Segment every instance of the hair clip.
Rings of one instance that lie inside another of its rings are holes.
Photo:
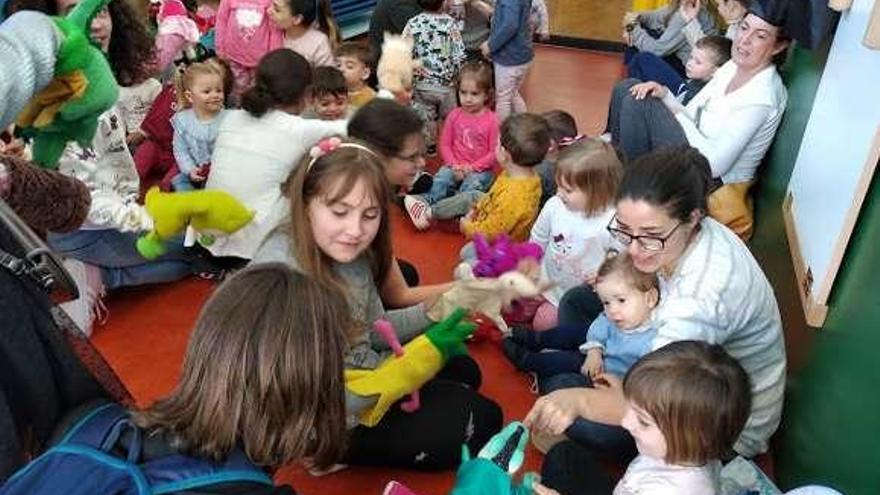
[[[559,143],[559,147],[567,147],[572,145],[582,140],[586,137],[583,133],[573,137],[567,137],[560,139]]]

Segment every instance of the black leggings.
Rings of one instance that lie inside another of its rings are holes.
[[[397,403],[390,408],[379,424],[371,428],[360,426],[352,430],[346,463],[356,465],[373,465],[431,471],[455,468],[461,463],[461,446],[466,444],[474,455],[502,426],[502,412],[498,404],[476,392],[481,380],[479,368],[475,361],[467,356],[459,356],[451,359],[440,373],[420,390],[421,407],[413,413],[404,412]]]
[[[589,450],[570,440],[556,445],[546,455],[542,466],[541,479],[542,484],[557,491],[562,495],[580,495],[584,494],[597,495],[611,495],[614,485],[608,473],[598,461],[596,456]]]

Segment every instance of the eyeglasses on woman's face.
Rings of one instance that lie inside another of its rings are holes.
[[[606,228],[613,238],[625,246],[630,246],[634,240],[643,250],[653,252],[659,252],[664,250],[667,242],[674,234],[684,222],[679,222],[670,230],[666,234],[661,236],[655,235],[635,235],[622,229],[617,226],[617,218],[616,216],[611,219]]]

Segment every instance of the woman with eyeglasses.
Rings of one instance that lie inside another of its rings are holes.
[[[618,83],[612,92],[607,129],[613,144],[621,149],[631,160],[660,147],[689,143],[707,157],[711,168],[714,185],[709,201],[709,214],[747,240],[752,235],[753,215],[748,192],[758,167],[772,142],[786,106],[787,93],[775,64],[785,53],[790,41],[783,27],[784,19],[766,0],[752,3],[752,8],[739,23],[733,42],[730,61],[721,66],[706,86],[684,106],[666,88],[657,82],[627,79]]]
[[[752,407],[750,417],[735,446],[735,452],[747,458],[766,451],[769,438],[778,426],[782,409],[786,361],[780,315],[772,287],[746,245],[729,229],[705,215],[707,204],[706,199],[711,179],[709,164],[697,149],[687,147],[675,147],[650,153],[632,162],[626,170],[617,194],[617,213],[608,230],[627,249],[637,270],[658,275],[660,283],[660,299],[652,318],[658,333],[653,344],[654,349],[682,340],[699,340],[722,345],[729,354],[737,359],[749,375],[752,388]],[[620,425],[625,401],[617,381],[610,380],[598,388],[557,390],[537,400],[527,419],[535,430],[560,435],[579,417],[610,425]],[[593,308],[595,312],[583,315],[587,325],[603,306],[587,288],[566,294],[562,304],[578,303],[581,308]],[[558,461],[553,452],[572,453],[569,445],[559,451],[551,450],[545,460],[545,468]]]

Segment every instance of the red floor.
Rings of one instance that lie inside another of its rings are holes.
[[[200,308],[214,285],[209,282],[192,279],[173,284],[151,288],[128,290],[112,295],[106,302],[110,311],[108,323],[95,329],[93,340],[142,406],[169,392],[177,379],[189,332]],[[560,108],[572,113],[578,121],[581,132],[594,135],[603,130],[610,88],[620,74],[620,55],[579,51],[552,47],[539,47],[523,94],[532,111],[539,112]],[[314,478],[291,466],[280,470],[276,479],[292,484],[303,495],[379,494],[388,480],[397,479],[424,495],[448,493],[454,473],[418,473],[384,469],[353,468],[321,478]],[[417,233],[399,211],[394,209],[393,227],[396,255],[416,264],[425,284],[449,280],[463,239],[460,235],[441,231]],[[470,351],[482,367],[484,382],[482,392],[502,404],[506,420],[522,419],[534,399],[524,375],[517,373],[491,343],[472,344]],[[527,456],[526,469],[538,471],[541,455],[532,449]]]

